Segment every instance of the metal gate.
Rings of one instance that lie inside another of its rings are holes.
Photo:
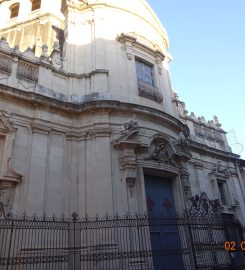
[[[188,226],[190,235],[190,239],[193,250],[193,255],[196,269],[241,269],[235,264],[234,257],[230,251],[225,249],[225,243],[230,239],[229,235],[229,231],[227,225],[223,222],[221,212],[221,207],[218,200],[210,201],[205,193],[202,193],[201,196],[195,195],[197,196],[190,198],[191,204],[190,208],[186,212],[187,217],[188,221]],[[235,228],[233,222],[231,225]]]

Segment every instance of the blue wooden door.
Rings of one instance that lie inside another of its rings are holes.
[[[172,189],[172,184],[170,179],[156,177],[145,175],[145,183],[146,197],[147,203],[150,228],[151,244],[152,251],[153,257],[154,269],[157,270],[167,269],[170,270],[180,270],[185,269],[183,263],[181,252],[181,246],[179,233],[178,228],[175,221],[176,214]]]

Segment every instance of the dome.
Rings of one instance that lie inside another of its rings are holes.
[[[152,10],[145,0],[103,0],[75,1],[67,0],[62,3],[62,11],[65,17],[65,42],[63,58],[64,58],[64,70],[70,73],[86,74],[92,72],[94,76],[89,87],[80,88],[78,92],[73,93],[74,95],[89,96],[90,100],[95,98],[100,99],[117,100],[123,102],[138,104],[163,110],[172,115],[176,115],[176,111],[173,107],[172,102],[172,91],[169,82],[168,71],[165,64],[170,58],[168,51],[168,38],[165,30]],[[137,81],[137,77],[141,76],[146,71],[148,73],[141,82]],[[98,75],[95,71],[105,71],[104,75]]]
[[[159,36],[159,46],[161,41],[168,49],[169,42],[168,39],[167,34],[161,23],[151,8],[145,0],[133,0],[135,1],[129,0],[91,0],[87,3],[93,7],[106,6],[111,9],[114,9],[123,13],[125,13],[124,16],[135,16],[150,27],[152,28],[152,30],[156,31]],[[141,29],[137,28],[142,36],[146,36],[145,28]],[[127,28],[127,26],[126,21],[123,21],[124,27]],[[117,26],[119,18],[118,16],[117,20],[116,25]],[[133,30],[135,26],[131,25],[132,30]]]

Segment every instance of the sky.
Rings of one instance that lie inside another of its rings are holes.
[[[229,143],[235,153],[241,153],[241,158],[245,159],[245,0],[148,0],[148,2],[159,18],[167,32],[170,42],[169,52],[173,58],[170,64],[170,74],[173,88],[178,94],[180,99],[185,102],[189,113],[194,112],[196,116],[204,116],[206,120],[212,120],[214,115],[217,115],[221,124],[223,129],[227,132]]]

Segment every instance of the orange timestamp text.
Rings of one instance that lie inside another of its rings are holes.
[[[226,241],[224,244],[224,249],[228,251],[233,251],[240,250],[245,251],[245,241],[243,241],[240,243],[238,243],[234,241]]]

